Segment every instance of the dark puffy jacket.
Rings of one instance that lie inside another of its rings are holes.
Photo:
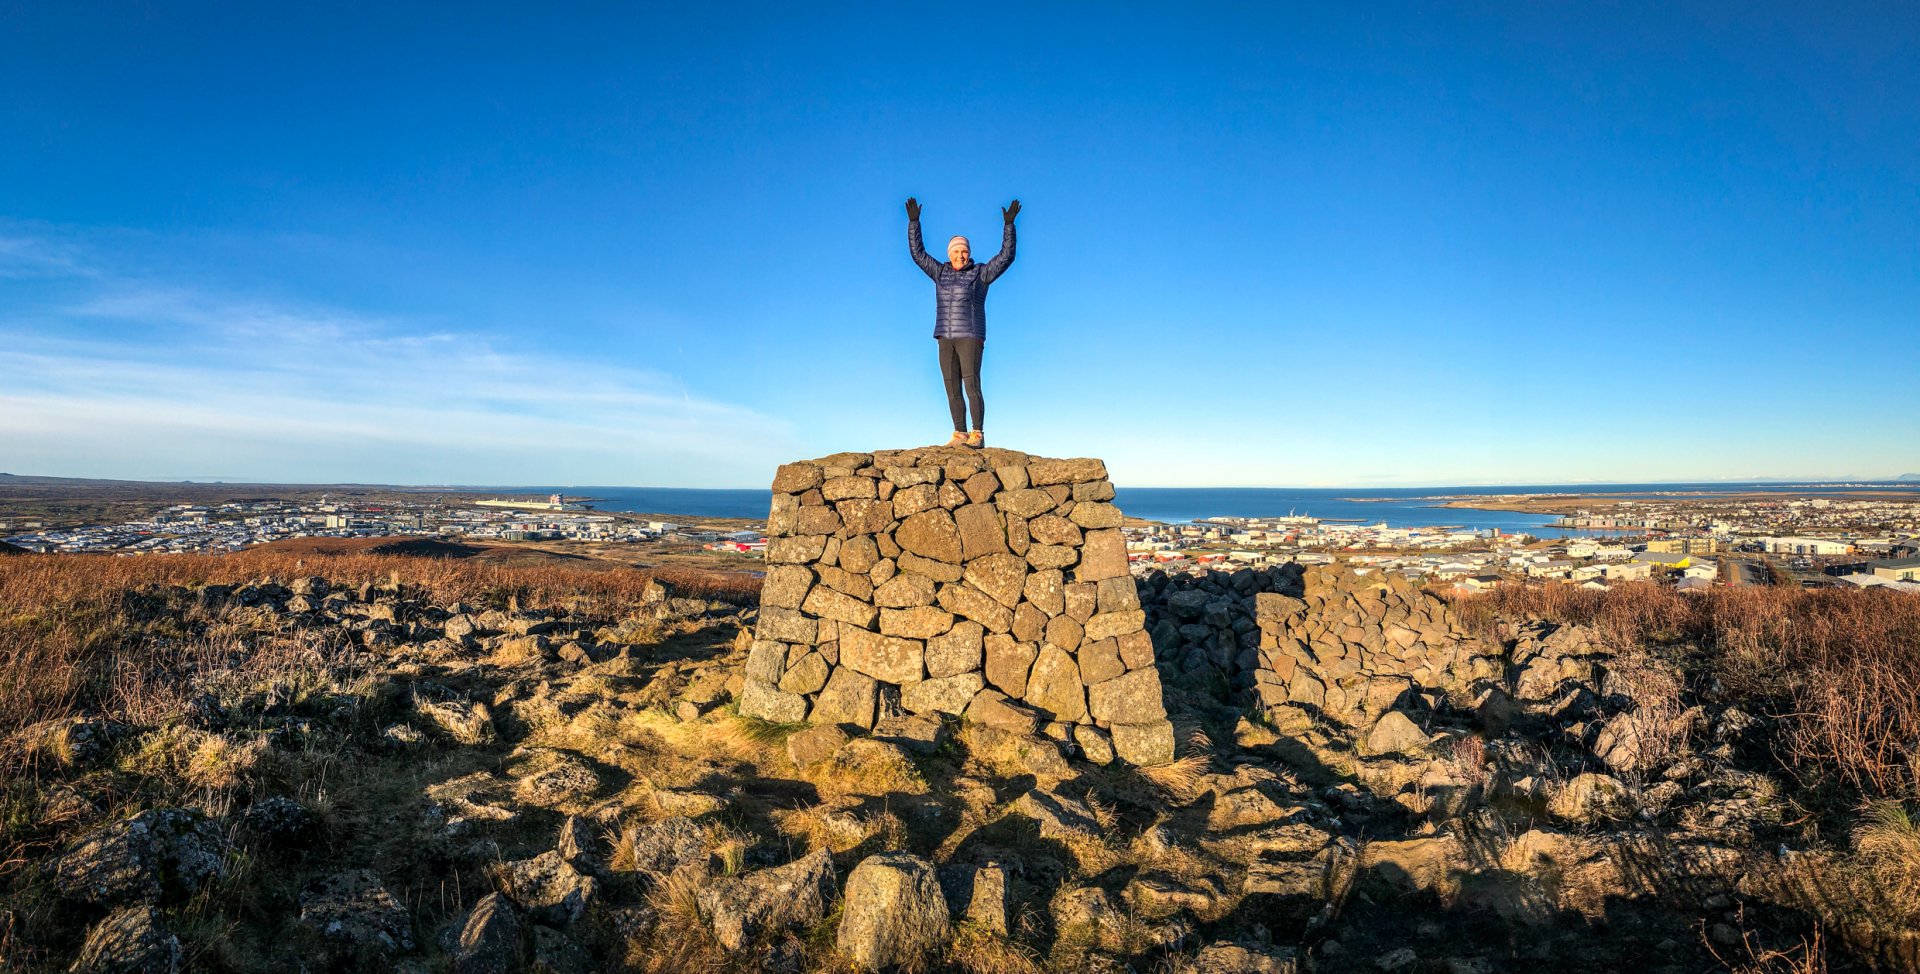
[[[1002,247],[987,263],[971,263],[960,269],[953,268],[950,262],[933,259],[924,249],[919,220],[910,220],[908,232],[910,252],[916,264],[935,282],[937,305],[934,338],[970,338],[984,341],[986,337],[984,306],[988,288],[1013,262],[1015,254],[1015,231],[1012,223],[1004,224]]]

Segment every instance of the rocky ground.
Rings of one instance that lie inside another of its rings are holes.
[[[1348,576],[1314,592],[1297,570],[1141,582],[1182,757],[1154,769],[1091,762],[1068,740],[958,720],[883,713],[870,733],[756,721],[736,712],[756,607],[653,590],[631,599],[447,601],[401,577],[347,586],[318,577],[143,588],[128,599],[144,635],[141,668],[107,674],[120,706],[30,724],[10,734],[0,967],[33,971],[300,970],[748,970],[1181,971],[1816,970],[1911,960],[1908,932],[1866,928],[1870,898],[1797,823],[1766,720],[1694,678],[1684,655],[1611,645],[1597,630],[1522,619],[1434,624]],[[1271,678],[1283,633],[1321,688]],[[1403,675],[1434,660],[1447,685],[1430,690]],[[143,680],[173,691],[138,707]],[[1851,938],[1847,951],[1819,947],[1820,936]],[[1301,603],[1279,622],[1277,596]]]

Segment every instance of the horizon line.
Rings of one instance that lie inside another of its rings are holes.
[[[1117,488],[1137,490],[1429,490],[1548,487],[1638,487],[1732,485],[1829,486],[1850,484],[1920,486],[1920,475],[1907,473],[1889,477],[1772,477],[1743,479],[1715,478],[1644,480],[1519,481],[1440,484],[1403,483],[1393,484],[1226,484],[1182,485],[1114,483]],[[768,487],[740,486],[676,486],[624,484],[554,484],[396,483],[349,481],[282,481],[278,480],[128,477],[77,477],[42,474],[17,474],[0,471],[0,477],[152,484],[157,485],[292,487],[395,488],[411,490],[494,491],[548,491],[552,488],[641,490],[687,490],[766,491]]]

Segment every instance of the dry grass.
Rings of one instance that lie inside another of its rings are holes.
[[[707,877],[690,871],[682,871],[663,878],[649,893],[648,902],[658,919],[651,938],[630,943],[627,962],[634,969],[658,973],[720,971],[729,969],[728,951],[715,937],[700,911],[698,897]]]
[[[1681,719],[1687,707],[1683,700],[1684,683],[1675,668],[1636,646],[1613,658],[1607,665],[1605,688],[1609,693],[1624,696],[1634,701],[1632,714],[1614,718],[1626,732],[1621,737],[1619,747],[1630,756],[1632,768],[1653,768],[1683,747],[1688,735],[1687,721]]]
[[[1212,770],[1212,741],[1203,730],[1195,728],[1189,735],[1184,754],[1168,764],[1134,769],[1140,776],[1173,799],[1183,803],[1197,797],[1201,780]]]
[[[974,925],[962,923],[958,925],[947,955],[948,962],[966,974],[1045,974],[1046,969],[1034,951]]]
[[[1803,773],[1828,776],[1869,797],[1920,795],[1920,777],[1911,743],[1920,739],[1920,651],[1920,600],[1903,593],[1740,586],[1684,595],[1651,583],[1630,583],[1602,593],[1558,585],[1512,586],[1455,602],[1463,618],[1482,632],[1495,632],[1503,619],[1540,618],[1594,626],[1618,648],[1685,644],[1704,649],[1704,664],[1732,697],[1784,720],[1791,763]]]
[[[239,585],[266,579],[281,581],[321,574],[337,587],[386,582],[396,577],[442,603],[462,601],[481,606],[558,606],[585,603],[613,610],[637,604],[649,581],[659,577],[684,595],[750,604],[757,596],[758,580],[743,574],[686,571],[596,570],[564,566],[514,567],[457,559],[428,559],[364,554],[305,559],[276,552],[243,552],[226,555],[164,555],[120,558],[88,555],[35,555],[0,559],[0,739],[31,722],[81,712],[146,723],[183,705],[168,694],[183,683],[177,675],[237,648],[179,628],[180,622],[211,625],[217,620],[205,613],[189,613],[184,619],[156,618],[154,598],[143,593],[155,586]]]
[[[1771,949],[1763,947],[1751,931],[1743,932],[1740,944],[1723,952],[1710,938],[1702,937],[1707,949],[1724,968],[1734,974],[1827,974],[1829,969],[1823,931],[1816,925],[1810,937],[1787,949]]]
[[[930,784],[920,770],[906,754],[898,748],[867,738],[857,738],[805,772],[802,777],[814,783],[823,797],[839,797],[853,795],[925,794]]]
[[[1853,831],[1854,843],[1861,863],[1872,873],[1875,886],[1886,895],[1887,905],[1902,914],[1910,923],[1920,918],[1920,822],[1904,801],[1882,800],[1867,804]]]
[[[288,628],[277,612],[199,599],[198,589],[323,576],[336,589],[404,582],[404,597],[490,608],[568,609],[610,620],[641,618],[631,629],[636,637],[651,636],[651,614],[635,612],[650,579],[661,577],[683,595],[752,604],[758,581],[747,576],[548,565],[519,568],[481,561],[358,554],[323,558],[268,551],[228,555],[130,557],[35,555],[0,558],[0,903],[0,968],[38,969],[72,944],[77,922],[48,896],[33,864],[87,829],[144,807],[185,804],[222,816],[264,793],[297,795],[332,828],[350,828],[384,799],[392,783],[363,777],[341,761],[347,736],[374,734],[406,703],[395,683],[338,628]],[[240,871],[223,884],[220,903],[175,918],[196,968],[251,969],[240,957],[261,945],[219,929],[263,902],[281,902],[288,877]],[[97,744],[85,761],[73,752],[89,732]]]
[[[1210,772],[1211,756],[1204,754],[1188,754],[1168,764],[1136,769],[1137,773],[1157,788],[1178,801],[1185,802],[1196,796],[1200,780]]]

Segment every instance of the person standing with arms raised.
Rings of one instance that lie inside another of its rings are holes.
[[[946,264],[933,259],[924,248],[919,218],[922,208],[913,197],[906,200],[910,256],[935,283],[936,317],[934,332],[954,430],[948,446],[984,447],[984,403],[981,391],[980,372],[986,334],[984,306],[989,286],[1009,268],[1015,257],[1015,220],[1022,206],[1016,198],[1003,210],[1003,238],[1000,251],[983,264],[973,263],[968,238],[956,235],[948,241]],[[972,428],[968,433],[969,408]]]

